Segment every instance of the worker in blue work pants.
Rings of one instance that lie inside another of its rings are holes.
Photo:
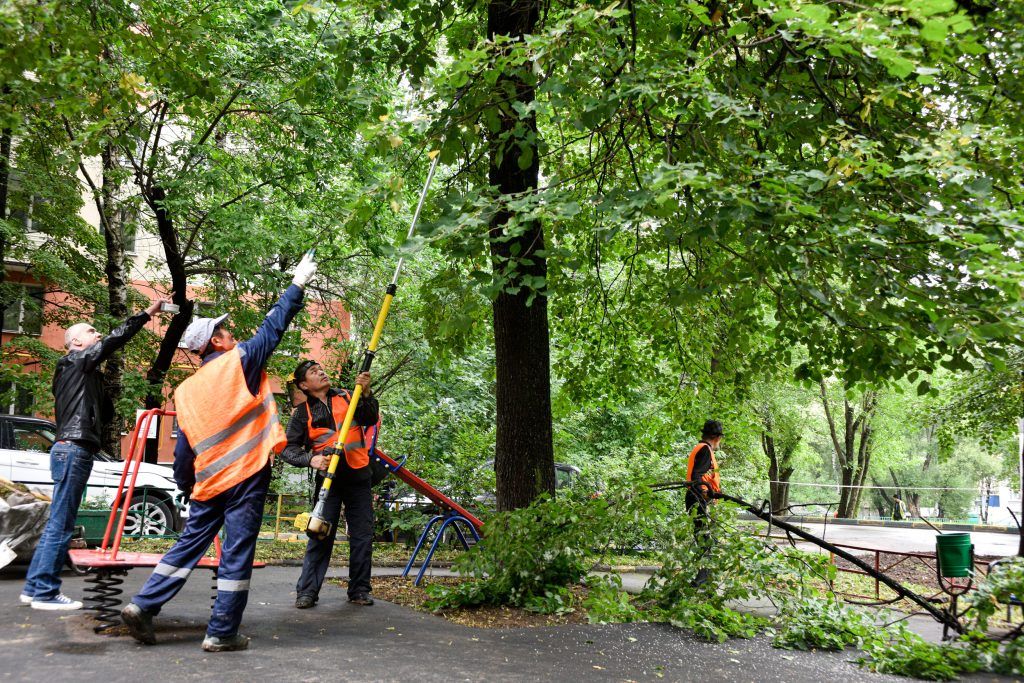
[[[194,319],[181,339],[188,348],[201,356],[202,364],[195,374],[181,383],[174,395],[180,433],[175,450],[174,475],[179,488],[191,497],[190,515],[178,542],[167,552],[141,590],[120,613],[132,636],[146,644],[156,644],[153,620],[163,605],[176,595],[223,525],[226,531],[217,578],[217,595],[202,648],[211,652],[246,650],[250,640],[238,632],[248,597],[253,560],[271,475],[271,453],[282,451],[287,441],[278,419],[276,404],[264,367],[303,303],[303,287],[317,269],[310,252],[297,266],[291,285],[273,307],[252,339],[238,344],[224,324],[226,317]]]

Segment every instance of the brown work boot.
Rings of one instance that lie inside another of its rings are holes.
[[[121,618],[128,629],[131,636],[143,644],[152,645],[156,644],[156,640],[153,625],[153,619],[152,615],[133,603],[130,603],[121,610]]]
[[[220,637],[207,635],[202,644],[202,650],[209,652],[239,651],[247,649],[250,641],[249,638],[240,634],[235,634],[231,636]]]
[[[348,602],[364,606],[370,606],[374,604],[374,601],[370,593],[364,593],[359,593],[349,596]]]

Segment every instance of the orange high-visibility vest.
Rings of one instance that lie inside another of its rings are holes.
[[[705,446],[709,447],[711,459],[711,469],[701,476],[701,481],[707,484],[712,492],[721,492],[717,461],[714,455],[714,449],[708,444],[704,442],[699,442],[692,450],[689,456],[687,472],[687,480],[692,482],[696,456],[699,451]]]
[[[210,362],[205,364],[192,376],[182,382],[175,392],[175,406],[179,425],[196,455],[195,466],[196,481],[191,497],[195,500],[208,500],[262,470],[273,453],[280,452],[286,445],[285,433],[279,422],[276,403],[266,373],[262,373],[258,395],[252,396],[246,382],[238,346]]]
[[[336,444],[337,440],[336,426],[340,426],[343,421],[348,409],[349,403],[347,391],[329,398],[334,427],[326,428],[314,427],[312,423],[312,413],[309,401],[316,400],[311,398],[307,400],[307,433],[313,445],[313,453],[320,453]],[[377,424],[367,430],[355,424],[351,426],[344,444],[345,459],[350,468],[359,469],[369,464],[369,448],[367,441],[372,444],[374,435],[379,428],[380,420]],[[367,432],[370,436],[367,440]]]

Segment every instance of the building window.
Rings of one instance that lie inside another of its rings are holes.
[[[0,384],[0,413],[12,415],[32,415],[34,404],[34,396],[30,387],[17,385],[13,380]]]
[[[136,254],[136,238],[140,222],[140,213],[136,207],[121,205],[115,212],[115,221],[120,227],[122,234],[122,245],[125,252],[131,254]],[[101,221],[100,231],[105,231]]]
[[[34,197],[28,197],[26,202],[11,207],[8,219],[16,225],[21,227],[25,231],[31,230],[32,224],[32,208]]]
[[[12,169],[9,178],[9,199],[7,219],[27,232],[33,228],[33,209],[43,203],[42,197],[23,191],[22,176],[16,169]]]
[[[14,298],[8,301],[4,310],[3,327],[4,332],[38,335],[42,332],[42,308],[44,288],[37,285],[13,285]]]

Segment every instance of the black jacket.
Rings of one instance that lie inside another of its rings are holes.
[[[126,344],[150,319],[149,313],[141,312],[134,315],[99,342],[85,350],[69,352],[58,361],[53,380],[52,389],[55,400],[57,439],[74,441],[87,448],[98,449],[101,442],[100,436],[103,425],[113,417],[113,404],[103,391],[101,363]]]
[[[296,408],[291,417],[286,434],[288,444],[280,456],[288,463],[297,467],[308,467],[312,456],[312,442],[308,435],[307,426],[310,403],[313,410],[313,427],[322,428],[336,428],[328,405],[316,399],[311,398]],[[358,405],[352,422],[363,427],[370,427],[376,424],[379,418],[379,405],[375,397],[362,395]],[[328,397],[333,397],[343,392],[339,389],[333,388],[328,391]]]

